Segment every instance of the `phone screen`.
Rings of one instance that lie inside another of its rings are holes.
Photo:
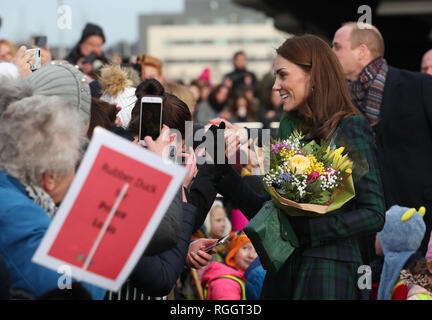
[[[144,136],[151,136],[153,140],[156,140],[159,135],[160,135],[161,125],[162,100],[159,102],[149,101],[145,102],[144,97],[141,102],[141,116],[140,121],[139,140],[144,140]]]

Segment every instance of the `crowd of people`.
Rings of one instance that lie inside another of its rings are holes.
[[[384,40],[377,27],[349,21],[336,30],[331,45],[315,35],[291,36],[276,49],[272,72],[259,79],[247,66],[247,52],[239,51],[233,55],[233,71],[228,73],[217,83],[212,83],[208,68],[189,83],[163,73],[163,61],[146,53],[133,60],[127,57],[108,57],[103,50],[105,35],[101,27],[88,22],[79,41],[66,57],[53,57],[48,47],[41,48],[42,67],[32,71],[33,57],[25,45],[18,48],[10,41],[0,39],[0,299],[54,299],[141,300],[145,299],[256,300],[264,299],[365,300],[432,300],[432,173],[427,169],[432,159],[432,49],[425,53],[418,73],[390,66],[385,59]],[[66,194],[94,131],[98,125],[135,144],[142,145],[162,158],[173,156],[165,152],[173,142],[168,131],[174,129],[183,136],[176,149],[187,173],[154,235],[126,281],[117,293],[73,278],[72,289],[58,288],[59,273],[32,262],[32,258]],[[217,141],[218,130],[225,130],[227,149],[239,155],[243,147],[256,151],[246,124],[259,121],[264,129],[278,123],[276,137],[285,139],[296,130],[304,131],[306,140],[334,141],[356,155],[353,173],[356,196],[339,209],[318,217],[287,217],[299,240],[299,245],[278,271],[265,269],[251,241],[243,230],[271,197],[263,188],[259,161],[249,158],[247,164],[228,162],[230,154],[220,155],[218,145],[207,152],[213,160],[225,158],[223,163],[215,161],[198,162],[200,140],[186,148],[186,123],[192,121],[194,130],[202,129]],[[159,137],[140,139],[141,98],[149,95],[162,97],[162,127]],[[371,268],[371,286],[359,286],[359,269],[363,265]],[[227,147],[231,137],[236,137],[233,148]],[[229,240],[221,244],[216,242],[228,235]]]

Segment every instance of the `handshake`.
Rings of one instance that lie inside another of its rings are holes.
[[[205,134],[201,143],[197,148],[198,155],[202,157],[205,150],[205,162],[218,165],[233,164],[249,164],[248,156],[239,158],[239,150],[244,150],[248,148],[252,140],[247,138],[248,136],[247,130],[243,128],[239,128],[234,126],[230,123],[220,119],[210,120],[210,124],[205,127]],[[247,152],[244,153],[246,156]]]

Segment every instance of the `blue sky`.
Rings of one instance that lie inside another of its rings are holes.
[[[138,41],[138,14],[161,13],[179,13],[183,11],[184,5],[184,0],[40,0],[36,1],[22,0],[0,0],[0,15],[2,19],[2,24],[0,30],[0,38],[5,38],[17,43],[27,43],[33,34],[43,34],[48,36],[48,43],[54,46],[61,44],[68,46],[74,45],[80,38],[82,30],[88,21],[100,25],[103,29],[105,34],[107,47],[117,43],[121,40],[132,42]],[[64,29],[61,33],[57,23],[62,16],[56,12],[60,4],[68,5],[71,10],[71,29]]]

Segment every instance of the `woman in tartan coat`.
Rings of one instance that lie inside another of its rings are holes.
[[[353,176],[356,196],[339,209],[318,217],[288,217],[299,239],[300,245],[277,272],[267,272],[262,291],[261,299],[360,299],[368,297],[368,292],[360,290],[357,283],[362,273],[358,273],[358,267],[364,263],[360,249],[360,238],[369,235],[373,235],[383,228],[385,216],[384,197],[376,159],[376,149],[371,128],[367,120],[352,104],[340,64],[329,46],[321,39],[311,34],[288,39],[278,48],[274,68],[276,78],[273,90],[278,91],[283,100],[285,115],[280,124],[278,137],[286,138],[296,129],[303,130],[306,140],[332,140],[337,146],[344,146],[354,161]],[[229,166],[226,166],[221,179],[216,185],[217,191],[226,197],[245,214],[248,219],[252,219],[270,197],[256,195]]]

